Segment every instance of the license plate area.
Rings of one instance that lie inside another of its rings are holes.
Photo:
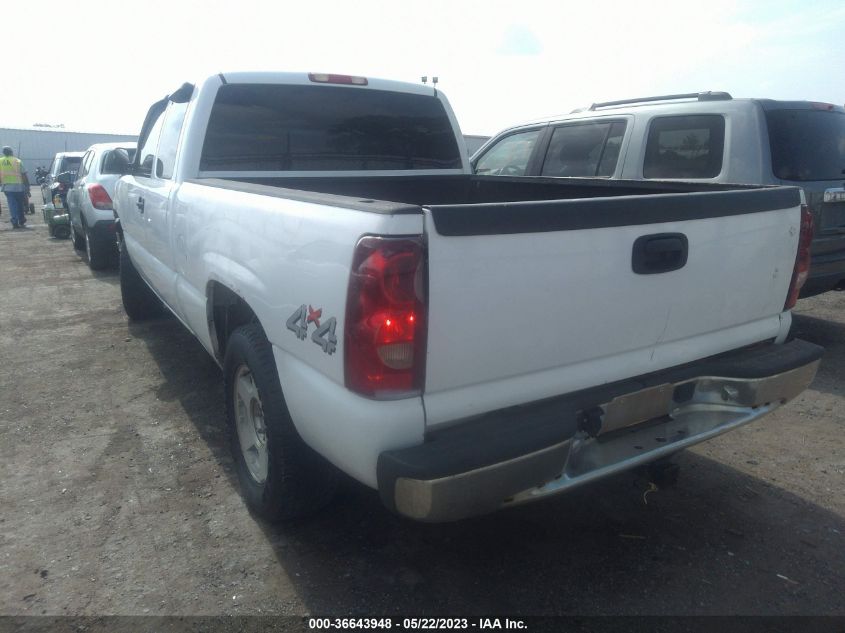
[[[645,422],[653,419],[667,416],[674,407],[673,395],[675,387],[670,382],[615,397],[601,407],[603,411],[601,427],[598,435],[602,435]]]
[[[834,229],[841,229],[845,228],[845,202],[828,202],[821,205],[821,230]]]

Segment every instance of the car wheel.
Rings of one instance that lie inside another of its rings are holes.
[[[101,270],[108,267],[110,262],[110,255],[104,245],[92,238],[90,229],[83,224],[84,236],[84,244],[89,267],[93,270]]]
[[[121,245],[119,259],[119,273],[122,302],[126,313],[131,321],[140,321],[156,317],[163,313],[163,307],[160,300],[141,277],[132,263],[124,243]]]
[[[334,468],[305,443],[296,431],[285,403],[271,347],[260,324],[254,323],[235,329],[228,341],[223,365],[230,443],[242,492],[248,506],[258,515],[271,522],[302,518],[326,505],[334,495],[337,480]]]
[[[85,247],[85,240],[79,234],[71,222],[71,237],[73,249],[78,252],[81,252]]]

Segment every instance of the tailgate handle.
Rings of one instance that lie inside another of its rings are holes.
[[[663,273],[677,270],[685,266],[688,256],[688,240],[685,234],[679,233],[661,233],[642,236],[635,240],[632,253],[632,270],[638,274],[652,274]]]

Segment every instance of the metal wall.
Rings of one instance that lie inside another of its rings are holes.
[[[94,143],[129,141],[137,141],[137,136],[125,135],[73,132],[57,129],[22,128],[0,128],[0,146],[11,146],[16,156],[21,159],[32,183],[34,184],[36,167],[41,166],[48,169],[56,153],[67,151],[84,151]]]
[[[490,138],[489,136],[473,135],[464,135],[464,139],[467,147],[468,154],[471,156]]]

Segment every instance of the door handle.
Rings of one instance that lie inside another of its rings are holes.
[[[145,202],[143,197],[139,197],[136,206],[139,210],[141,214],[144,214]]]
[[[669,272],[682,268],[687,264],[689,246],[687,236],[681,233],[662,233],[642,236],[635,240],[632,251],[632,270],[638,274],[655,274]]]

